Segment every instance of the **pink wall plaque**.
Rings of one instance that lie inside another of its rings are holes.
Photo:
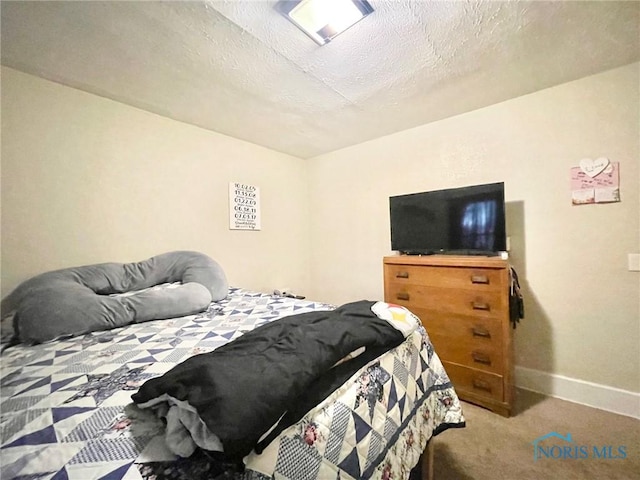
[[[595,160],[584,159],[580,162],[580,166],[571,168],[571,182],[572,204],[577,205],[599,203],[620,202],[619,179],[619,162],[611,162],[607,159],[603,157]]]

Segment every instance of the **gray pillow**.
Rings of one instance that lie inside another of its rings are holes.
[[[211,302],[226,298],[228,285],[224,272],[218,263],[202,253],[186,251],[179,251],[162,254],[141,262],[125,264],[117,263],[108,263],[71,268],[44,273],[22,283],[2,302],[2,318],[14,313],[14,328],[19,341],[26,343],[38,343],[64,336],[72,336],[94,331],[110,329],[136,322],[177,317],[196,313],[205,310]],[[157,290],[147,290],[128,296],[108,296],[114,294],[143,290],[161,283],[183,282],[178,286]]]

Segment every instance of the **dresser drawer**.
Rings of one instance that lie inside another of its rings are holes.
[[[471,268],[409,265],[393,264],[386,264],[384,268],[385,272],[385,281],[403,284],[408,284],[457,288],[473,288],[482,291],[490,290],[503,291],[507,286],[504,282],[503,271],[498,269],[484,268]]]
[[[490,290],[482,291],[477,291],[473,289],[466,289],[446,288],[434,286],[426,286],[406,283],[388,282],[385,289],[385,301],[402,305],[410,309],[420,309],[432,312],[452,313],[482,318],[493,317],[500,317],[506,310],[506,296],[504,292]]]
[[[463,394],[467,392],[476,396],[498,401],[503,401],[503,376],[480,371],[453,363],[443,361],[443,365],[457,392]]]
[[[413,312],[421,319],[439,357],[455,363],[498,374],[503,374],[504,370],[503,338],[500,321],[496,319],[476,319],[457,315],[431,314],[418,310]]]

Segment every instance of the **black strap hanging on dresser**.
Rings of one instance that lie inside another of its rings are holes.
[[[524,319],[524,302],[517,273],[513,267],[510,267],[510,281],[509,304],[509,314],[512,327],[515,329],[520,319]]]

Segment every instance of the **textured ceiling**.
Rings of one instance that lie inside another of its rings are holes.
[[[537,1],[531,2],[370,0],[375,12],[322,48],[275,11],[275,1],[215,1],[159,2],[151,1],[65,2],[1,1],[1,52],[4,65],[163,115],[303,158],[307,158],[488,105],[640,60],[640,2],[593,2]]]

